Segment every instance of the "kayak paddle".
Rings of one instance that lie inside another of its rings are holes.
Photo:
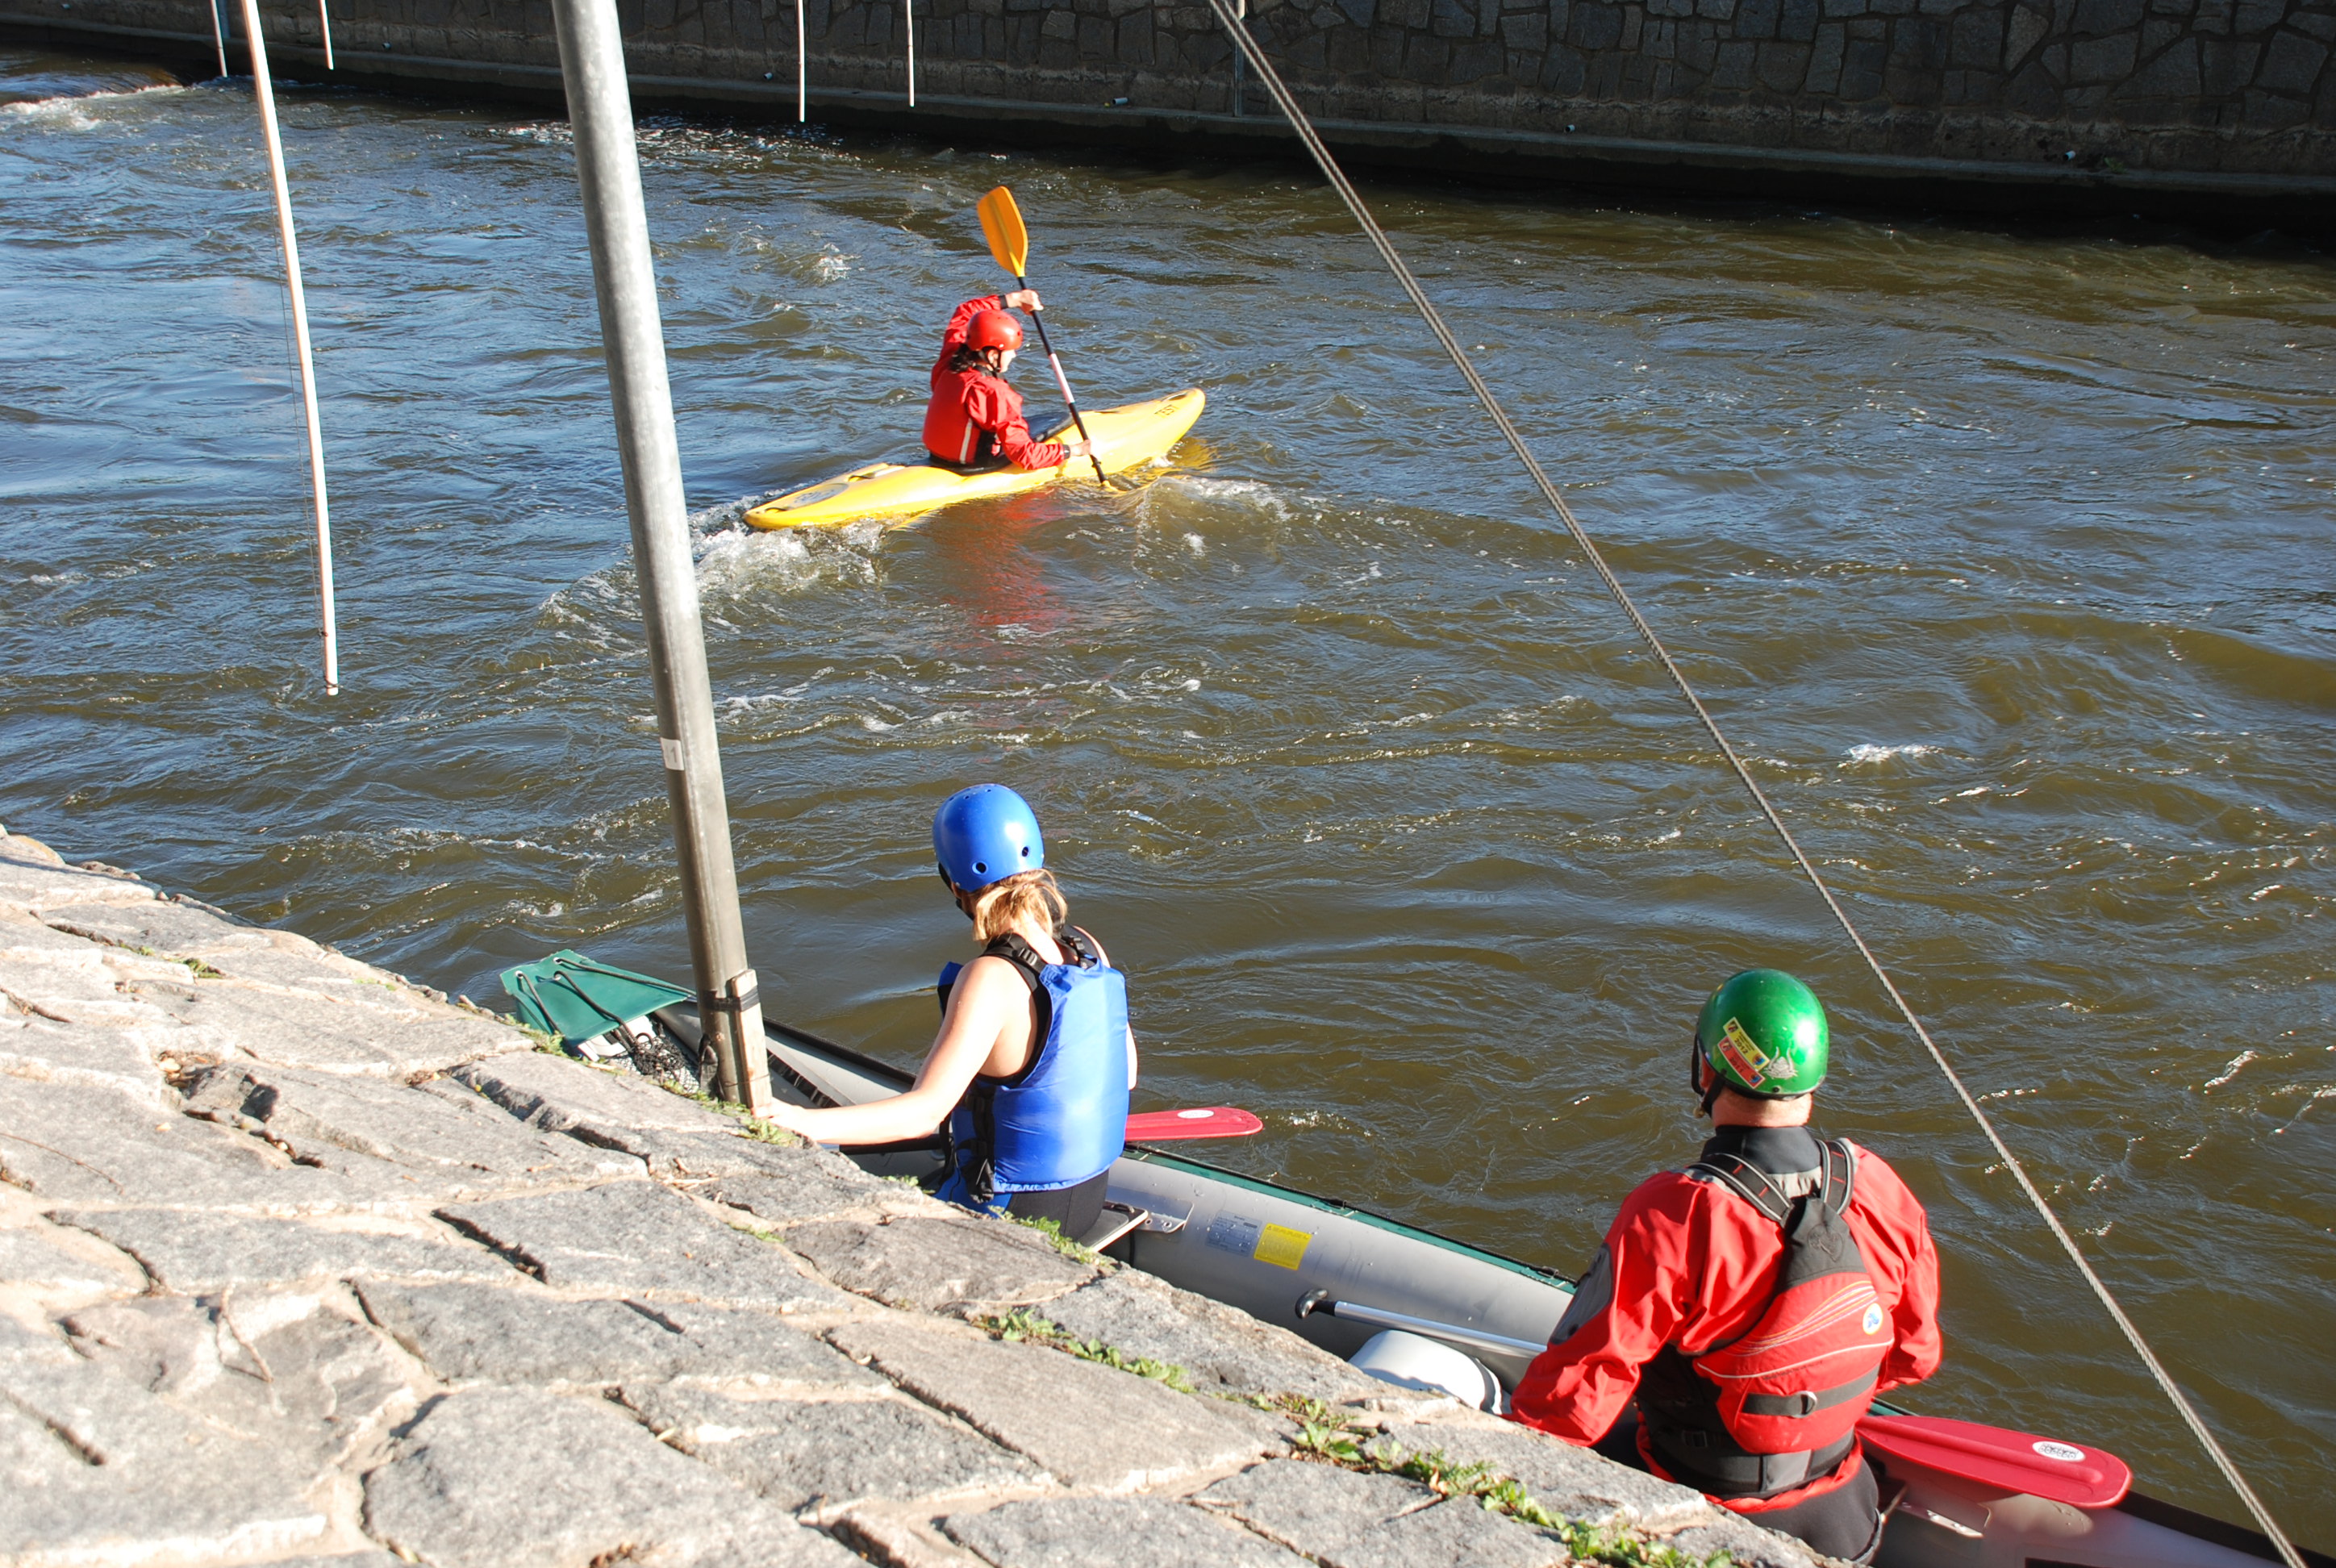
[[[1222,1106],[1134,1114],[1127,1117],[1125,1135],[1128,1141],[1148,1143],[1247,1136],[1261,1131],[1262,1120],[1246,1110]]]
[[[1000,185],[980,199],[976,209],[995,260],[1015,278],[1017,290],[1027,290],[1026,272],[1028,246],[1027,231],[1017,206],[1008,188]],[[1099,483],[1108,483],[1056,353],[1053,349],[1040,312],[1035,310],[1030,314],[1062,395],[1082,440],[1090,442],[1090,459]]]
[[[2133,1480],[2129,1467],[2115,1456],[2081,1445],[1960,1420],[1903,1415],[1869,1414],[1857,1427],[1862,1439],[1887,1458],[1900,1460],[2014,1493],[2022,1493],[2083,1509],[2110,1508],[2123,1499]]]

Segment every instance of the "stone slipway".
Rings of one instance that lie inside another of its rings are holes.
[[[251,928],[119,872],[66,863],[35,841],[0,834],[0,1568],[199,1568],[262,1563],[356,1568],[584,1568],[619,1562],[677,1568],[1079,1564],[1543,1568],[1567,1560],[1564,1539],[1410,1480],[1307,1459],[1292,1409],[1305,1398],[1410,1452],[1435,1449],[1515,1475],[1547,1509],[1767,1568],[1811,1568],[1798,1546],[1714,1512],[1697,1496],[1496,1419],[1371,1382],[1295,1337],[1132,1272],[1065,1257],[1033,1231],[962,1213],[820,1151],[750,1137],[732,1117],[647,1083],[543,1052],[506,1023],[286,932]],[[1054,1346],[1073,1339],[1183,1367],[1192,1393]],[[1018,1310],[1065,1326],[1063,1337],[1000,1337],[999,1320]]]

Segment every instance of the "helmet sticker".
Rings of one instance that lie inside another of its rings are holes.
[[[1767,1053],[1763,1051],[1733,1016],[1724,1022],[1718,1051],[1743,1083],[1757,1086],[1774,1065]],[[1788,1059],[1782,1076],[1790,1076],[1791,1067]]]

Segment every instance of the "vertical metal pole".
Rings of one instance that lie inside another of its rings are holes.
[[[319,19],[326,66],[328,71],[336,69],[328,11],[328,0],[318,0]]]
[[[796,0],[798,73],[798,119],[800,123],[807,122],[807,37],[805,17],[805,0]]]
[[[913,0],[903,0],[903,15],[906,31],[908,106],[913,108],[916,102],[916,65]]]
[[[698,599],[622,44],[614,0],[554,0],[553,7],[593,266],[677,851],[700,1017],[715,1051],[721,1096],[762,1113],[772,1104],[755,973],[747,965]]]
[[[316,537],[325,682],[328,696],[339,693],[331,532],[319,411],[307,316],[284,156],[257,0],[240,0],[255,86],[268,153],[277,216],[282,244],[305,414]]]
[[[1244,114],[1244,76],[1245,56],[1237,46],[1233,54],[1231,112],[1236,118]],[[1236,15],[1246,20],[1248,0],[1237,0]]]
[[[219,77],[223,79],[229,74],[225,53],[225,32],[221,18],[220,7],[225,0],[209,0],[218,58]]]

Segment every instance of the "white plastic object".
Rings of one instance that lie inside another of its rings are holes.
[[[610,1033],[605,1032],[574,1043],[576,1049],[586,1057],[594,1060],[608,1060],[625,1056],[627,1052],[626,1047],[612,1038]]]
[[[1474,1407],[1500,1413],[1506,1407],[1504,1391],[1496,1378],[1478,1360],[1452,1347],[1407,1331],[1387,1329],[1374,1336],[1349,1359],[1349,1364],[1380,1380],[1417,1390],[1445,1393]]]

